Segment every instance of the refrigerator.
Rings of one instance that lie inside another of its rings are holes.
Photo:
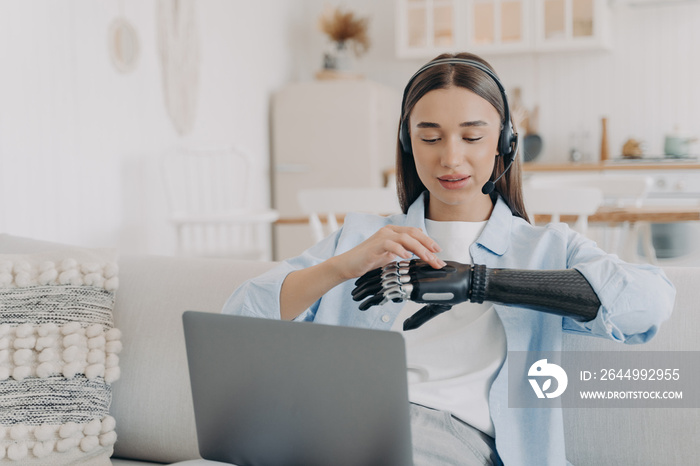
[[[312,235],[298,204],[297,193],[302,188],[355,187],[382,187],[384,182],[383,173],[395,165],[396,143],[401,102],[401,91],[369,80],[347,80],[339,79],[296,83],[286,86],[274,94],[272,100],[271,144],[272,192],[273,207],[280,213],[280,220],[273,230],[273,248],[275,260],[281,260],[298,255],[313,244]]]

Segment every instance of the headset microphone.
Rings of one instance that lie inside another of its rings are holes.
[[[519,138],[516,133],[514,140],[515,149],[508,153],[508,161],[506,162],[506,166],[504,170],[495,180],[486,182],[482,188],[482,193],[486,195],[490,194],[495,188],[495,183],[499,180],[505,175],[512,165],[517,154],[519,147]]]
[[[486,182],[482,188],[482,193],[486,195],[490,194],[495,188],[495,184],[499,179],[505,175],[505,174],[510,168],[513,162],[513,158],[511,158],[508,162],[508,163],[505,169],[495,180]]]

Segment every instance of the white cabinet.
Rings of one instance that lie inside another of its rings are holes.
[[[396,47],[398,58],[432,58],[441,53],[467,51],[479,54],[500,54],[522,52],[543,52],[561,50],[575,50],[608,48],[610,44],[609,8],[605,0],[396,0]]]
[[[435,55],[444,51],[453,51],[462,40],[458,40],[456,36],[457,27],[456,23],[462,15],[460,11],[455,11],[461,4],[454,0],[401,0],[396,2],[396,14],[397,22],[396,35],[397,52],[400,58],[414,58]],[[465,33],[460,27],[460,34]]]
[[[530,13],[527,9],[528,0],[474,0],[470,2],[464,2],[467,9],[465,16],[467,27],[467,42],[468,50],[478,54],[483,53],[506,53],[526,51],[530,47],[531,39]]]
[[[535,49],[539,51],[578,50],[603,49],[610,47],[611,43],[609,19],[609,8],[606,0],[536,0],[535,29]]]
[[[383,171],[394,165],[401,97],[398,91],[368,80],[329,80],[290,84],[273,95],[272,114],[272,152],[273,204],[282,220],[302,217],[297,200],[297,193],[301,188],[358,187],[379,187],[383,185]],[[275,228],[275,258],[279,260],[299,254],[313,243],[308,224],[278,224]]]

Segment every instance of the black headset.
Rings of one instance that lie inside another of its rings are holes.
[[[401,123],[399,133],[399,141],[404,152],[408,154],[412,154],[412,148],[411,144],[408,118],[404,118],[407,93],[412,84],[417,77],[426,70],[435,66],[446,64],[457,64],[469,66],[476,68],[484,72],[496,83],[502,96],[504,107],[504,117],[505,123],[501,129],[498,143],[499,155],[503,156],[506,167],[502,173],[493,181],[488,181],[482,189],[482,193],[487,194],[491,193],[495,189],[495,184],[510,168],[513,163],[517,153],[519,140],[518,135],[514,131],[510,117],[510,112],[505,89],[496,74],[483,64],[474,60],[459,58],[446,58],[432,61],[420,68],[409,80],[404,90],[401,108]]]

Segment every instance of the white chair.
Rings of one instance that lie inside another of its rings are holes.
[[[169,221],[176,227],[177,241],[177,251],[179,255],[207,256],[259,260],[270,259],[270,225],[280,217],[275,210],[250,208],[249,183],[251,176],[251,164],[248,155],[236,148],[179,148],[163,155],[162,166],[170,213]]]
[[[574,174],[534,175],[527,179],[527,184],[534,187],[547,188],[559,188],[566,189],[579,187],[596,188],[602,192],[604,206],[623,207],[632,205],[638,207],[643,204],[653,183],[653,178],[646,176],[623,174],[583,174]],[[602,249],[616,253],[625,258],[630,259],[636,255],[636,249],[639,242],[646,252],[653,250],[648,232],[648,226],[641,223],[636,223],[632,226],[627,222],[621,224],[604,226],[599,230],[602,234],[600,241]],[[595,238],[595,234],[588,235]]]
[[[629,260],[647,262],[658,266],[669,267],[700,266],[700,245],[697,240],[700,236],[700,222],[695,221],[691,222],[663,223],[653,225],[649,222],[638,222],[634,233],[638,235],[640,247],[630,248],[629,253]],[[700,209],[700,201],[693,199],[650,199],[644,204],[660,207],[666,205],[686,205],[691,208]]]
[[[621,206],[630,205],[641,206],[646,198],[653,183],[653,179],[648,176],[644,176],[624,174],[581,174],[533,175],[526,180],[530,186],[543,187],[591,187],[600,189],[603,195],[605,205]]]
[[[311,233],[316,243],[339,228],[338,221],[336,215],[343,215],[350,212],[360,212],[387,215],[401,212],[396,191],[392,188],[310,188],[298,191],[298,201],[303,214],[308,215]],[[321,214],[325,214],[327,220],[325,228],[321,218]]]
[[[558,187],[538,187],[525,184],[523,188],[523,194],[526,211],[534,222],[534,215],[551,215],[551,222],[559,222],[562,215],[572,215],[577,217],[573,227],[577,231],[585,235],[588,229],[588,216],[596,212],[604,200],[601,190],[596,188],[576,187],[572,188]]]

